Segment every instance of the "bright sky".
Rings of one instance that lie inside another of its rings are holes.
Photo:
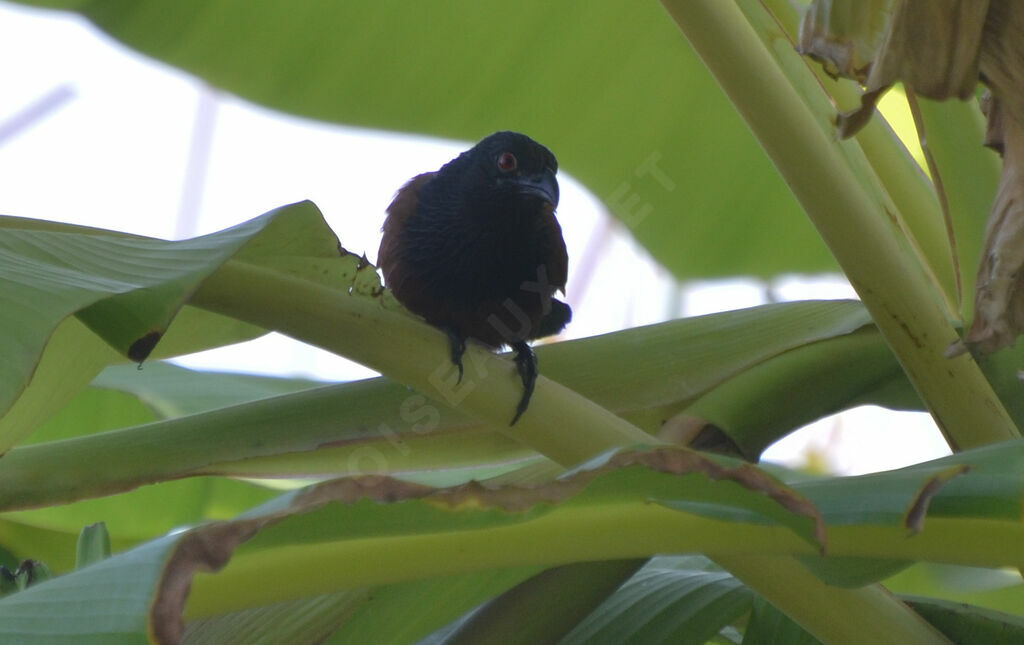
[[[9,62],[0,71],[0,213],[90,225],[165,238],[191,237],[231,226],[284,204],[308,198],[317,204],[347,249],[375,258],[384,211],[395,190],[417,173],[435,169],[471,144],[326,125],[273,112],[213,90],[177,70],[134,54],[75,16],[0,4],[0,58]],[[770,285],[743,279],[680,286],[644,252],[581,185],[562,172],[559,214],[570,255],[568,294],[576,315],[565,337],[582,337],[672,318],[751,306],[774,300],[856,297],[845,280],[837,276],[781,279]],[[928,415],[863,408],[824,420],[777,443],[765,458],[797,465],[813,459],[836,472],[855,473],[892,468],[949,453]],[[180,362],[191,367],[340,380],[366,377],[374,372],[338,357],[274,334],[254,342],[183,358]],[[581,265],[594,267],[588,276],[577,270]],[[197,130],[210,132],[209,138],[193,136]],[[631,285],[649,285],[642,293]]]

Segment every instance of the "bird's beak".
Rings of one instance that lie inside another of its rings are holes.
[[[545,169],[540,175],[520,176],[511,180],[520,194],[535,196],[549,203],[553,206],[557,206],[559,199],[559,187],[554,173],[550,169]]]

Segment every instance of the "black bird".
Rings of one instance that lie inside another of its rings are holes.
[[[526,341],[560,332],[571,319],[571,307],[553,297],[556,291],[564,291],[567,279],[567,253],[560,226],[553,213],[558,202],[557,159],[547,148],[523,134],[508,131],[492,134],[436,171],[417,175],[399,190],[387,211],[378,258],[385,282],[400,303],[447,333],[451,344],[451,360],[458,368],[460,381],[463,373],[462,358],[467,337],[496,349],[506,344],[516,351],[515,361],[525,389],[512,420],[513,425],[528,407],[537,376],[537,358]]]

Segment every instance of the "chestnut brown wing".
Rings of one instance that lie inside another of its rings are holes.
[[[401,236],[409,219],[415,214],[419,204],[419,192],[423,185],[435,176],[435,171],[418,175],[405,184],[397,193],[387,209],[387,216],[382,227],[383,235],[378,252],[377,265],[382,271],[385,284],[394,294],[399,301],[404,303],[402,294],[406,292],[407,275],[403,270],[400,254]],[[414,284],[408,287],[415,288]]]

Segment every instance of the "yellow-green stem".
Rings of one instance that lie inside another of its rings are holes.
[[[871,181],[876,181],[883,187],[895,206],[921,262],[931,272],[931,277],[941,288],[949,318],[960,318],[960,291],[957,267],[936,194],[926,175],[882,117],[877,113],[855,137],[872,172]],[[808,107],[818,118],[818,123],[830,133],[834,130],[831,121],[837,110],[846,111],[859,106],[861,93],[855,81],[831,79],[819,63],[795,55],[800,17],[790,0],[763,0],[762,5],[744,2],[738,4],[767,47],[771,49],[784,74],[794,83],[800,83],[798,90]],[[782,37],[772,37],[781,28]],[[772,13],[767,17],[765,8]]]
[[[623,446],[658,443],[653,437],[569,389],[541,376],[538,380],[530,407],[514,427],[508,426],[523,387],[513,363],[470,343],[464,356],[465,376],[456,386],[444,333],[402,312],[383,308],[378,299],[354,297],[321,284],[232,260],[214,274],[193,297],[192,304],[279,331],[373,367],[385,375],[492,425],[496,429],[565,466],[572,466],[611,449]]]
[[[876,588],[843,589],[818,582],[793,556],[817,557],[819,548],[779,525],[742,524],[692,515],[652,503],[627,501],[622,503],[560,507],[532,520],[488,529],[343,539],[281,546],[270,544],[255,549],[243,545],[220,573],[195,577],[187,615],[192,619],[264,604],[369,585],[379,585],[442,575],[524,565],[552,566],[577,562],[644,557],[659,553],[709,553],[749,584],[784,611],[797,617],[813,610],[827,623],[849,622],[844,626],[822,624],[815,633],[833,643],[876,642],[855,638],[856,629],[864,629],[864,617],[870,616],[879,629],[890,627],[897,634],[904,619],[892,619],[894,609],[879,610],[879,603],[900,603]],[[909,538],[903,526],[834,526],[829,531],[829,555],[938,561],[979,566],[1002,566],[1018,561],[1022,531],[1015,522],[930,518],[924,531]],[[272,585],[264,584],[267,570],[289,571]]]
[[[897,225],[895,214],[885,212],[885,203],[877,203],[852,174],[838,146],[856,144],[831,140],[781,71],[735,4],[716,0],[662,0],[665,6],[750,126],[838,260],[952,447],[962,449],[1017,437],[1019,433],[973,359],[969,355],[947,360],[942,352],[958,337],[949,321],[938,288],[929,281]]]
[[[947,639],[920,616],[894,600],[890,592],[880,585],[871,585],[858,589],[844,589],[827,585],[790,558],[741,555],[715,557],[718,563],[771,600],[785,608],[788,616],[825,643],[897,643],[901,645],[947,643]],[[807,600],[827,593],[843,607],[842,620],[822,611],[819,604]]]
[[[229,262],[193,296],[193,304],[284,332],[372,366],[394,379],[416,387],[431,396],[444,397],[431,375],[448,368],[446,341],[442,333],[402,313],[383,308],[375,299],[358,300],[325,286],[238,262]],[[648,435],[577,394],[546,379],[540,379],[531,409],[514,428],[508,429],[504,422],[519,396],[519,384],[512,364],[478,348],[470,348],[466,358],[467,374],[474,386],[459,404],[472,415],[490,423],[563,465],[575,464],[602,451],[632,444],[654,442]],[[248,560],[244,554],[237,554],[227,570],[216,576],[197,576],[188,610],[191,617],[227,609],[220,604],[231,595],[241,602],[252,600],[245,594],[224,594],[227,586],[235,585]],[[552,564],[593,559],[576,539],[568,551],[549,561],[538,561],[535,552],[522,555],[531,563]],[[630,529],[627,550],[616,557],[640,557],[665,550],[651,547]],[[839,599],[826,594],[816,597],[815,602],[832,609],[857,603],[858,592]],[[720,531],[712,541],[705,540],[699,548],[723,547]],[[344,557],[346,576],[354,575],[353,563],[368,560]],[[782,571],[799,566],[789,560],[778,560],[775,568]],[[388,540],[363,541],[368,549],[387,547]],[[460,553],[460,566],[474,566],[463,549]],[[492,567],[496,551],[488,540],[487,556]],[[380,584],[382,571],[375,565],[371,581]],[[416,575],[403,558],[402,576]],[[326,561],[317,558],[320,578]],[[279,599],[283,591],[277,585],[272,595]],[[513,552],[501,548],[503,562]],[[791,545],[799,552],[806,552],[806,545]],[[424,558],[435,566],[438,558]],[[381,335],[388,336],[388,343],[381,343]],[[600,535],[603,530],[595,530],[587,535]],[[252,585],[241,585],[252,592]]]

